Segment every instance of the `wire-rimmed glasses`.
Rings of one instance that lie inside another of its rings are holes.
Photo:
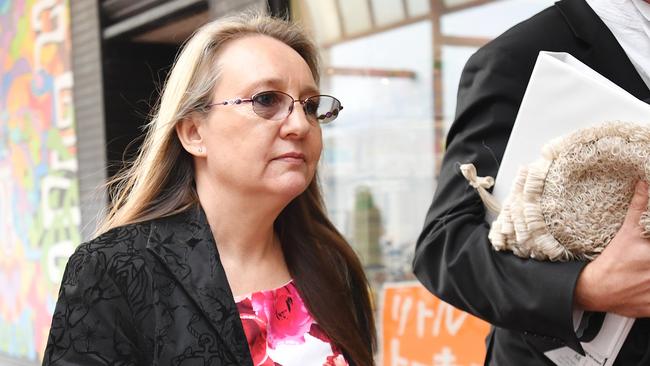
[[[251,103],[253,111],[259,116],[266,119],[278,121],[287,118],[292,112],[296,102],[302,105],[306,115],[309,120],[321,124],[326,124],[331,122],[336,118],[343,107],[338,99],[329,95],[316,95],[301,99],[295,99],[289,94],[279,91],[265,91],[254,94],[250,99],[238,98],[210,104],[205,107],[206,111],[215,106],[236,105],[244,103]]]

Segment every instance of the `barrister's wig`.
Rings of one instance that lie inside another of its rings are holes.
[[[553,140],[543,147],[541,159],[520,169],[511,190],[490,230],[489,239],[496,250],[509,250],[518,256],[552,261],[581,260],[593,260],[613,238],[623,223],[637,180],[648,180],[650,173],[650,127],[620,122],[610,122],[591,128],[587,128]],[[494,202],[488,203],[493,197],[484,190],[490,186],[490,177],[476,179],[474,166],[468,164],[461,167],[464,175],[479,192],[489,207],[498,207]],[[639,221],[645,237],[650,233],[650,217],[647,209]]]

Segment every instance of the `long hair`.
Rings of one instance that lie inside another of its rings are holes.
[[[160,100],[146,129],[146,135],[139,153],[133,162],[108,182],[111,204],[103,221],[99,226],[98,234],[115,227],[172,215],[183,211],[198,203],[191,155],[184,150],[175,131],[176,123],[210,103],[211,95],[219,77],[216,59],[226,43],[250,35],[265,35],[281,41],[299,53],[310,68],[315,81],[319,82],[318,56],[316,46],[301,28],[292,23],[257,14],[247,14],[214,21],[201,27],[183,47],[170,73]],[[376,349],[376,335],[368,283],[361,264],[350,246],[326,216],[318,180],[316,175],[306,190],[287,205],[275,221],[274,226],[282,243],[289,270],[310,312],[335,344],[355,364],[364,366],[373,364],[373,353]]]

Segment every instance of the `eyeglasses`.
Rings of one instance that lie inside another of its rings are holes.
[[[332,122],[343,108],[339,100],[329,95],[319,95],[311,96],[301,100],[297,100],[288,94],[280,91],[264,91],[254,95],[248,99],[237,98],[207,105],[203,108],[208,110],[214,106],[227,105],[237,105],[243,103],[251,103],[254,113],[263,118],[278,121],[287,118],[292,112],[296,102],[302,105],[306,115],[310,121],[326,124]]]

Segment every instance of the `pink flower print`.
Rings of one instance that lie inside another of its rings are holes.
[[[240,315],[255,315],[252,304],[250,298],[246,297],[241,300],[237,302],[236,303],[237,309]]]
[[[275,349],[277,345],[282,343],[297,344],[301,344],[305,342],[304,335],[311,327],[313,321],[299,295],[293,283],[289,284],[275,291],[267,291],[252,295],[252,305],[255,312],[260,318],[264,317],[267,321],[267,340],[270,348]],[[263,317],[261,313],[265,313]]]
[[[298,293],[297,288],[291,282],[290,284],[276,291],[275,306],[275,311],[272,317],[269,317],[268,328],[268,333],[269,343],[273,349],[277,343],[281,342],[302,344],[304,341],[304,334],[310,330],[313,320],[301,298]]]
[[[259,291],[251,294],[250,299],[252,310],[255,315],[261,319],[262,319],[268,324],[269,314],[273,307],[273,301],[274,295],[273,291]]]
[[[331,343],[331,341],[329,338],[322,329],[317,323],[312,323],[310,330],[309,329],[309,334],[325,343]]]
[[[347,366],[349,365],[341,353],[333,355],[327,357],[326,362],[322,365],[325,366]]]
[[[248,343],[250,352],[254,365],[274,365],[274,362],[268,357],[266,343],[266,335],[264,323],[258,318],[253,315],[241,315],[241,320]]]
[[[248,297],[236,303],[240,316],[240,317],[248,343],[251,356],[255,366],[273,366],[274,362],[268,357],[266,343],[267,336],[266,329],[266,320],[257,316],[254,311],[251,300]]]

